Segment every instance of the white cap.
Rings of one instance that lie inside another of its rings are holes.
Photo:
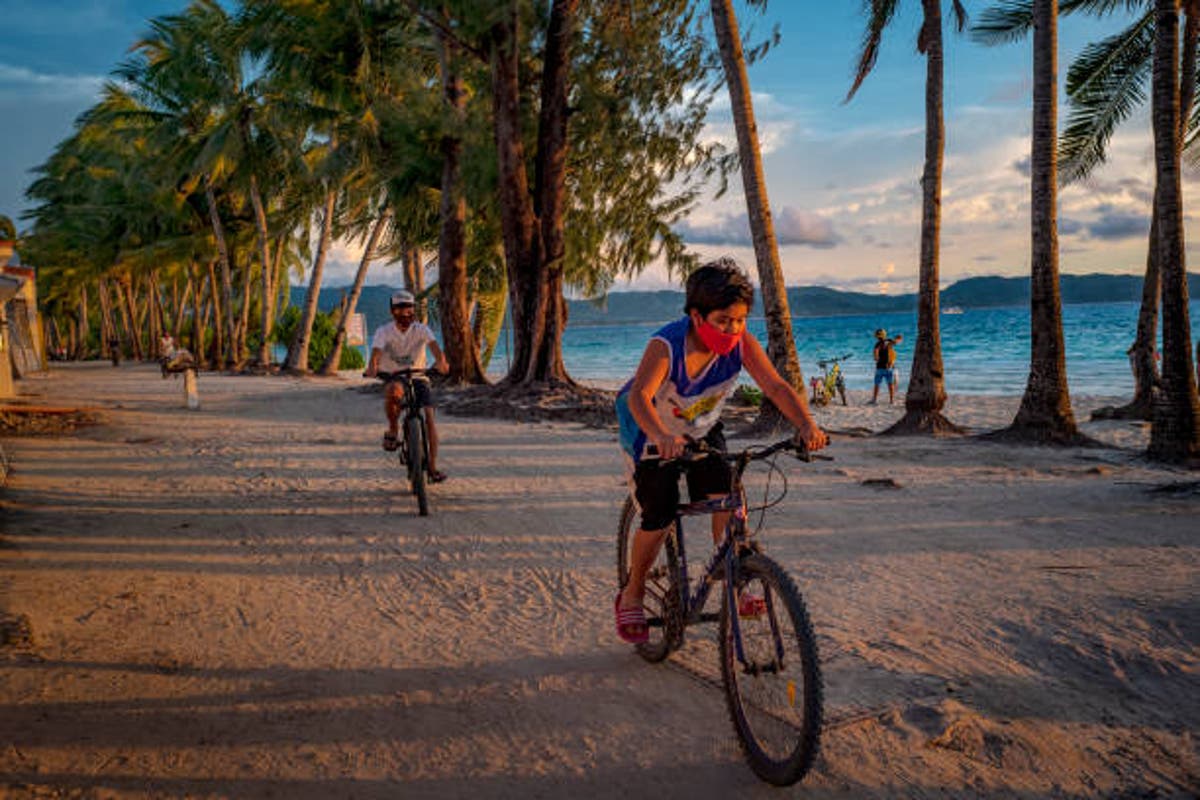
[[[391,296],[390,302],[392,306],[411,305],[415,305],[414,295],[410,292],[406,290],[396,290]]]

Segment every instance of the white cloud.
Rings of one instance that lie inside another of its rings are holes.
[[[27,68],[0,63],[0,95],[12,97],[23,96],[36,96],[41,99],[68,100],[92,100],[98,97],[106,79],[102,76],[88,75],[60,75],[39,73]]]

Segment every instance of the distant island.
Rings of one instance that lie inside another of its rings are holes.
[[[683,292],[678,290],[612,292],[603,301],[569,300],[569,321],[574,325],[632,324],[671,320],[683,312]],[[793,317],[823,317],[917,311],[916,293],[892,295],[846,291],[817,286],[788,287],[789,306]],[[939,292],[942,310],[1028,305],[1030,293],[1030,278],[976,277],[956,282]],[[1063,304],[1122,302],[1141,302],[1142,277],[1138,275],[1089,274],[1085,275],[1061,275],[1061,285]],[[365,286],[357,307],[366,317],[368,332],[388,319],[388,305],[392,287],[381,285]],[[336,308],[348,287],[326,287],[320,292],[319,307],[325,311]],[[292,287],[291,303],[303,304],[305,287]],[[1190,286],[1200,286],[1200,274],[1188,274]],[[752,315],[761,316],[761,306],[758,298]]]

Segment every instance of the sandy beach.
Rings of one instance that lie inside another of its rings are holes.
[[[689,644],[663,666],[643,663],[612,631],[616,517],[624,491],[614,429],[442,416],[442,466],[452,478],[432,488],[432,515],[420,518],[392,458],[380,450],[381,400],[365,380],[201,375],[201,410],[186,409],[180,380],[160,378],[156,365],[65,365],[20,382],[24,402],[92,409],[97,421],[70,433],[4,437],[11,470],[0,504],[0,798],[743,798],[1183,798],[1200,796],[1200,498],[1195,475],[1144,461],[1148,426],[1117,421],[1082,425],[1106,446],[1087,450],[1013,447],[964,438],[936,440],[862,436],[897,419],[902,406],[867,406],[865,391],[816,413],[834,435],[830,463],[779,462],[788,476],[787,497],[767,514],[762,540],[796,578],[814,619],[825,677],[826,721],[818,764],[801,785],[783,791],[762,784],[744,764],[726,714],[711,629],[691,629]],[[1008,424],[1020,398],[954,397],[946,411],[976,433]],[[1073,398],[1077,417],[1123,398]]]

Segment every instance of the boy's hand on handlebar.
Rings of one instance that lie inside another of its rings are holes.
[[[798,428],[793,438],[793,442],[810,452],[821,450],[828,444],[828,438],[824,431],[819,428],[814,422]]]
[[[443,357],[435,362],[433,366],[433,370],[443,375],[445,375],[449,373],[448,361]]]
[[[374,378],[377,374],[377,367],[373,365],[369,365],[363,373],[363,377],[368,378]]]
[[[652,440],[653,445],[657,450],[658,457],[665,460],[675,459],[683,455],[687,446],[687,441],[684,437],[667,434],[667,435],[655,437]]]

